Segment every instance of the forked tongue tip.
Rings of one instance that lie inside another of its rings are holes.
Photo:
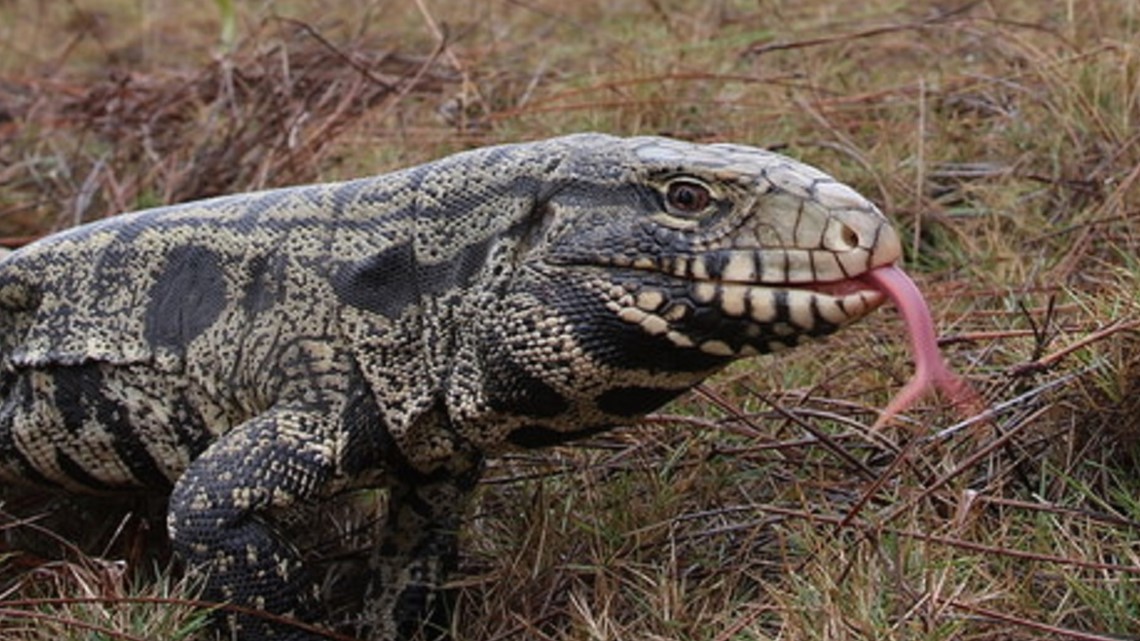
[[[984,410],[985,404],[981,397],[967,382],[949,369],[939,351],[932,318],[925,300],[915,284],[900,268],[892,265],[873,269],[862,278],[887,296],[899,310],[907,329],[915,361],[915,372],[909,381],[894,397],[875,422],[872,429],[880,428],[910,407],[913,403],[933,390],[940,391],[964,417],[970,417]]]

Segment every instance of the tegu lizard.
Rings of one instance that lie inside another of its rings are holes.
[[[235,195],[118,216],[51,235],[0,261],[0,479],[69,491],[169,493],[168,528],[175,550],[204,581],[205,598],[313,622],[321,618],[313,574],[279,525],[290,512],[352,488],[387,487],[390,500],[383,538],[373,554],[365,618],[376,622],[375,638],[412,637],[432,610],[438,585],[454,562],[460,517],[486,458],[509,449],[560,444],[637,420],[739,358],[784,350],[852,323],[892,296],[926,311],[899,267],[900,238],[874,204],[819,170],[780,155],[747,146],[582,134],[470,151],[402,171],[356,180]],[[244,641],[317,639],[315,633],[245,613],[220,617]],[[920,343],[923,377],[890,412],[900,411],[932,379],[947,380],[930,333]]]

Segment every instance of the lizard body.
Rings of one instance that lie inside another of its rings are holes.
[[[277,523],[292,510],[356,487],[386,487],[391,491],[386,530],[371,563],[376,578],[366,599],[377,638],[411,637],[433,609],[434,591],[453,561],[462,508],[486,457],[513,448],[558,444],[632,421],[682,393],[735,359],[793,347],[806,337],[826,335],[863,316],[886,299],[860,277],[900,259],[899,238],[874,205],[820,171],[785,157],[750,147],[584,134],[476,150],[373,178],[230,196],[119,216],[49,236],[0,260],[0,479],[73,491],[169,493],[168,526],[176,550],[205,580],[205,597],[311,621],[320,618],[312,575]],[[243,641],[318,639],[310,633],[241,613],[228,620]]]

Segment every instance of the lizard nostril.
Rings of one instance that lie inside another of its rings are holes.
[[[843,245],[842,249],[849,250],[859,247],[860,238],[858,232],[853,228],[847,225],[842,225],[839,238]]]
[[[874,243],[874,230],[870,228],[874,221],[866,221],[856,217],[849,220],[845,220],[839,217],[833,217],[828,221],[822,244],[826,250],[838,253],[848,253],[862,249],[868,249],[870,245]]]

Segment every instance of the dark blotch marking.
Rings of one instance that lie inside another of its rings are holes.
[[[704,260],[707,271],[713,279],[722,279],[729,262],[730,252],[726,250],[708,252],[695,258],[694,260]]]
[[[57,450],[55,453],[56,463],[60,470],[69,478],[74,482],[93,491],[100,492],[110,492],[115,489],[102,481],[92,476],[79,464],[67,456],[62,452]]]
[[[774,321],[779,322],[784,322],[795,326],[791,321],[790,308],[788,300],[788,291],[784,289],[778,289],[773,294],[773,304],[775,311],[775,316]]]
[[[284,261],[280,255],[275,255],[271,258],[267,255],[257,255],[252,258],[247,265],[246,269],[248,281],[240,301],[241,306],[252,318],[264,312],[284,299],[286,278],[284,267]]]
[[[643,369],[653,372],[703,372],[708,374],[728,363],[732,358],[708,354],[695,349],[678,348],[664,336],[650,334],[640,327],[622,320],[605,306],[606,299],[583,287],[579,279],[572,274],[566,274],[545,283],[534,294],[537,299],[546,301],[563,316],[569,319],[576,341],[588,355],[602,365],[620,370]],[[639,286],[660,288],[667,293],[671,284],[667,281],[653,281],[646,275],[639,274],[634,283]],[[707,333],[714,334],[723,324],[722,314],[714,310],[708,322],[711,326]],[[675,292],[666,294],[667,299],[683,301],[682,294]],[[685,321],[685,332],[691,332],[691,319]],[[700,310],[713,308],[700,307],[693,310],[694,315]]]
[[[412,225],[443,225],[435,231],[458,241],[453,221],[457,211],[468,211],[474,203],[481,204],[503,198],[530,200],[533,207],[529,215],[521,217],[505,229],[464,247],[450,259],[441,263],[421,264],[416,261],[413,240],[381,247],[375,255],[359,261],[339,264],[333,268],[332,283],[339,299],[346,305],[394,319],[402,315],[407,308],[423,298],[456,288],[467,288],[481,270],[488,267],[487,260],[493,245],[502,238],[520,237],[541,219],[544,208],[540,199],[549,185],[538,177],[520,176],[503,183],[492,181],[486,184],[472,184],[453,193],[440,193],[430,165],[413,172],[408,189],[434,195],[438,202],[434,207],[418,206],[386,214],[394,219],[417,220]],[[360,198],[365,201],[368,195],[362,194]],[[489,154],[493,160],[498,152]],[[381,196],[390,198],[385,191]],[[458,171],[462,167],[449,167]]]
[[[333,282],[336,293],[342,302],[349,306],[377,313],[389,318],[396,318],[410,305],[417,301],[421,293],[419,273],[420,267],[415,260],[411,243],[405,242],[382,251],[373,257],[354,263],[345,264],[333,274]]]
[[[349,440],[349,447],[346,446],[341,463],[346,474],[358,475],[367,470],[379,467],[384,455],[400,457],[399,450],[382,420],[379,407],[370,389],[364,384],[362,375],[355,366],[352,375],[344,390],[345,394],[345,402],[339,413],[342,428]],[[399,458],[394,466],[402,470],[411,466],[404,459]]]
[[[754,265],[754,274],[759,275],[764,274],[764,268],[765,252],[761,251],[755,251],[751,253]],[[751,310],[751,303],[749,299],[748,303],[749,313]]]
[[[702,335],[711,335],[723,327],[726,321],[725,317],[719,308],[708,306],[697,306],[689,316],[685,324],[686,328],[690,331]]]
[[[516,446],[529,449],[550,447],[581,439],[609,430],[611,426],[594,427],[575,431],[564,432],[538,426],[526,426],[516,429],[509,433],[507,437],[508,441]]]
[[[812,297],[811,302],[811,311],[815,321],[813,329],[807,333],[809,336],[817,338],[829,335],[837,331],[841,326],[824,319],[819,309],[818,297]]]
[[[568,401],[546,383],[530,375],[507,356],[492,354],[484,358],[484,366],[487,372],[485,390],[490,406],[496,411],[518,416],[541,418],[554,418],[568,410]]]
[[[521,234],[528,225],[528,221],[521,221],[501,233],[466,246],[450,260],[440,263],[424,265],[416,261],[411,241],[407,241],[387,248],[369,258],[353,263],[344,263],[334,270],[332,282],[339,299],[345,304],[360,309],[380,314],[390,319],[399,318],[409,306],[418,302],[424,297],[439,294],[456,288],[465,289],[473,283],[477,274],[487,266],[488,256],[494,243],[501,238]]]
[[[635,417],[644,415],[662,406],[672,400],[685,391],[684,389],[667,389],[630,386],[612,389],[607,391],[598,397],[597,401],[599,409],[609,414],[625,417]]]
[[[110,384],[106,381],[100,364],[87,364],[78,366],[61,368],[54,372],[55,389],[54,400],[67,433],[77,439],[87,422],[98,425],[110,434],[114,452],[141,487],[157,492],[170,489],[171,483],[148,451],[143,439],[144,431],[132,422],[127,408],[109,399],[105,391]],[[60,466],[67,475],[84,486],[101,490],[110,488],[57,451]]]
[[[23,375],[13,380],[7,376],[0,376],[3,385],[0,389],[0,398],[4,399],[0,405],[0,459],[10,464],[19,464],[19,475],[33,484],[43,487],[59,488],[59,484],[42,475],[37,468],[44,462],[29,460],[15,442],[12,433],[13,424],[23,415],[32,414],[36,405],[36,393],[29,376]]]
[[[482,469],[481,455],[471,460],[472,470],[475,476],[470,479],[458,478],[452,470],[442,466],[427,473],[417,469],[408,460],[384,422],[376,399],[359,368],[355,365],[344,386],[344,402],[338,414],[347,443],[340,461],[343,473],[350,478],[378,469],[385,469],[393,478],[410,487],[434,484],[447,480],[467,489],[473,488]],[[386,539],[381,545],[380,554],[390,556],[397,554],[398,548],[394,542]],[[446,412],[441,399],[431,411],[442,415]],[[399,511],[391,512],[390,518],[396,518]]]
[[[336,290],[342,301],[351,306],[377,313],[391,319],[399,317],[407,308],[416,304],[424,297],[443,292],[456,287],[465,287],[473,281],[474,276],[485,263],[489,240],[465,248],[454,260],[438,264],[422,265],[416,262],[410,243],[404,243],[385,250],[373,257],[349,266],[334,278]]]
[[[212,325],[219,317],[226,305],[227,295],[223,264],[216,252],[198,245],[174,248],[168,253],[166,262],[149,293],[145,319],[145,338],[151,346],[170,348],[182,353],[187,344]]]
[[[210,446],[214,440],[213,436],[201,415],[187,398],[180,396],[169,399],[170,407],[171,427],[177,438],[177,442],[189,452],[192,458],[196,458]]]

